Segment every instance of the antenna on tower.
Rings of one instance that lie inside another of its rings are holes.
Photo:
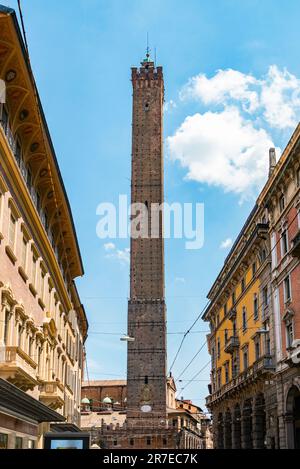
[[[150,55],[149,40],[149,34],[147,31],[147,41],[146,56],[146,61],[148,61],[149,63],[150,59]]]
[[[156,67],[156,60],[157,62],[156,55],[156,46],[154,49],[154,64]]]

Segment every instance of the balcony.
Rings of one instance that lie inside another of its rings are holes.
[[[231,336],[227,341],[225,345],[224,351],[231,354],[238,348],[239,348],[240,343],[239,342],[239,338],[236,336]]]
[[[39,398],[41,402],[49,407],[54,410],[62,407],[64,403],[64,389],[63,385],[59,382],[53,381],[48,381],[40,385],[40,394]]]
[[[233,394],[239,390],[249,385],[249,384],[272,375],[275,370],[274,358],[270,355],[266,355],[261,357],[257,360],[246,370],[241,373],[235,378],[230,381],[221,387],[220,389],[206,397],[206,403],[207,407],[209,407],[216,402],[221,400],[226,397]]]
[[[33,390],[37,384],[37,364],[22,350],[18,347],[13,347],[9,346],[7,347],[1,347],[0,356],[0,377],[10,382],[19,388],[24,391]]]
[[[291,254],[294,257],[300,258],[300,231],[298,231],[297,235],[292,239]]]

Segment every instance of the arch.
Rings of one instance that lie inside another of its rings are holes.
[[[253,413],[253,447],[256,449],[262,449],[266,447],[266,418],[265,399],[263,394],[258,394],[254,400]]]
[[[219,413],[217,419],[217,433],[216,431],[217,437],[217,442],[216,440],[217,449],[223,449],[224,447],[224,429],[223,424],[224,426],[223,418],[223,414],[221,413]]]
[[[241,427],[241,438],[242,448],[245,449],[251,449],[253,448],[252,437],[252,401],[251,399],[247,399],[244,403],[242,408]]]
[[[240,405],[236,404],[233,411],[232,428],[232,448],[235,449],[240,449],[241,447],[241,412]]]
[[[228,409],[227,409],[225,414],[224,423],[224,443],[225,449],[231,449],[232,447],[232,418],[231,411]]]
[[[285,416],[286,426],[286,431],[287,447],[290,449],[300,449],[300,392],[299,388],[294,384],[289,390],[287,394],[286,401],[286,412]]]

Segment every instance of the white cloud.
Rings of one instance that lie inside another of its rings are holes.
[[[223,241],[222,241],[220,245],[220,249],[227,249],[231,248],[231,247],[233,243],[232,239],[230,238],[228,238]]]
[[[235,70],[229,69],[227,70],[219,70],[216,75],[209,79],[203,73],[191,78],[183,88],[180,93],[180,98],[183,100],[188,98],[199,99],[205,104],[218,104],[226,102],[230,99],[240,101],[245,110],[252,112],[258,107],[258,93],[254,90],[249,89],[250,85],[257,85],[258,81],[253,76],[244,74]]]
[[[300,117],[300,80],[285,69],[281,70],[275,65],[271,65],[268,70],[267,74],[259,78],[232,69],[220,70],[211,78],[207,78],[205,74],[200,74],[190,79],[180,92],[180,96],[181,100],[192,99],[199,100],[206,105],[234,105],[239,106],[241,110],[255,116],[255,114],[260,115],[270,127],[282,129],[295,127]]]
[[[264,117],[270,126],[282,129],[296,126],[299,119],[300,103],[300,80],[286,70],[281,71],[274,65],[270,67],[266,78],[263,82],[261,92],[261,105],[264,110]]]
[[[268,149],[274,146],[272,139],[264,129],[256,129],[251,121],[244,118],[237,107],[226,107],[222,112],[207,112],[203,114],[197,113],[186,118],[174,135],[167,138],[167,142],[172,160],[178,160],[184,168],[188,168],[187,179],[220,187],[226,192],[230,191],[241,195],[243,200],[256,194],[265,182],[268,169]]]
[[[105,250],[111,252],[105,256],[106,258],[110,259],[114,259],[118,260],[122,264],[129,264],[130,260],[130,249],[128,248],[122,249],[124,250],[117,249],[114,243],[108,243],[103,246]]]
[[[104,244],[104,248],[106,251],[110,251],[115,249],[116,248],[115,244],[110,242],[111,243],[108,243]]]

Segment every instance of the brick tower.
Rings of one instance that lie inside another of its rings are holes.
[[[130,275],[130,297],[128,305],[128,334],[136,340],[128,343],[127,386],[127,426],[136,429],[165,429],[167,416],[166,403],[166,309],[164,297],[164,242],[161,216],[158,238],[131,238]],[[147,54],[146,59],[142,62],[140,68],[132,68],[133,101],[131,203],[142,203],[149,209],[148,222],[150,232],[151,224],[150,209],[152,203],[161,204],[164,198],[163,191],[163,138],[162,134],[164,87],[162,67],[156,67]]]

